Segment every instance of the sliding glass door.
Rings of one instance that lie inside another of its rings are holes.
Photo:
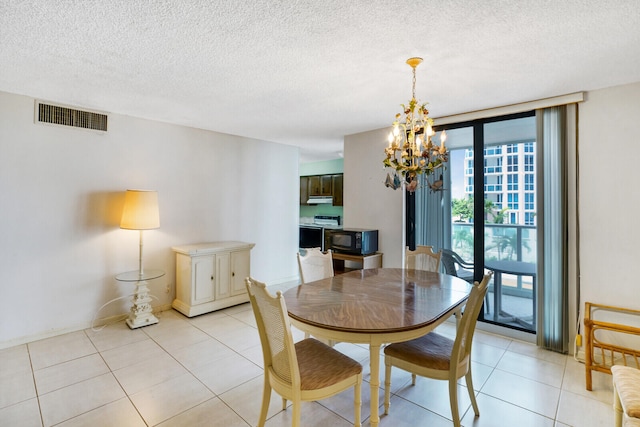
[[[530,116],[498,120],[483,124],[483,191],[484,215],[483,219],[485,240],[484,251],[485,268],[494,271],[492,292],[489,301],[491,308],[485,311],[484,319],[504,325],[535,332],[536,298],[535,291],[537,242],[536,237],[536,172],[535,168],[536,142],[536,122],[532,111]]]
[[[536,329],[536,255],[537,251],[536,232],[536,120],[533,112],[444,126],[437,129],[446,129],[450,157],[444,176],[444,190],[423,189],[424,194],[418,197],[416,219],[417,243],[432,245],[438,249],[449,249],[473,266],[474,280],[480,280],[485,270],[494,270],[494,275],[480,320],[534,333]],[[470,275],[469,268],[463,270],[459,265],[459,276]]]

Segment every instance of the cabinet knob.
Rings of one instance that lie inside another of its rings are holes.
[[[211,280],[213,281],[214,280],[214,276],[211,276]]]
[[[232,272],[232,277],[235,277],[235,272]]]

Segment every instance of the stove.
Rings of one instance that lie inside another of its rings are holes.
[[[316,215],[315,217],[314,215],[314,220],[313,224],[322,226],[327,227],[338,227],[340,224],[340,216],[320,215]]]

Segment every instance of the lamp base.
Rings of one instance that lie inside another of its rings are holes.
[[[126,321],[127,325],[132,329],[155,324],[160,321],[153,315],[152,308],[150,303],[152,299],[149,294],[149,290],[147,281],[141,280],[136,283],[136,289],[133,298],[133,305],[131,308],[129,316]]]

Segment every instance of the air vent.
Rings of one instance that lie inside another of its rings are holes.
[[[37,103],[37,122],[68,126],[94,130],[107,131],[107,115],[93,112],[83,111],[65,107],[41,103]]]

